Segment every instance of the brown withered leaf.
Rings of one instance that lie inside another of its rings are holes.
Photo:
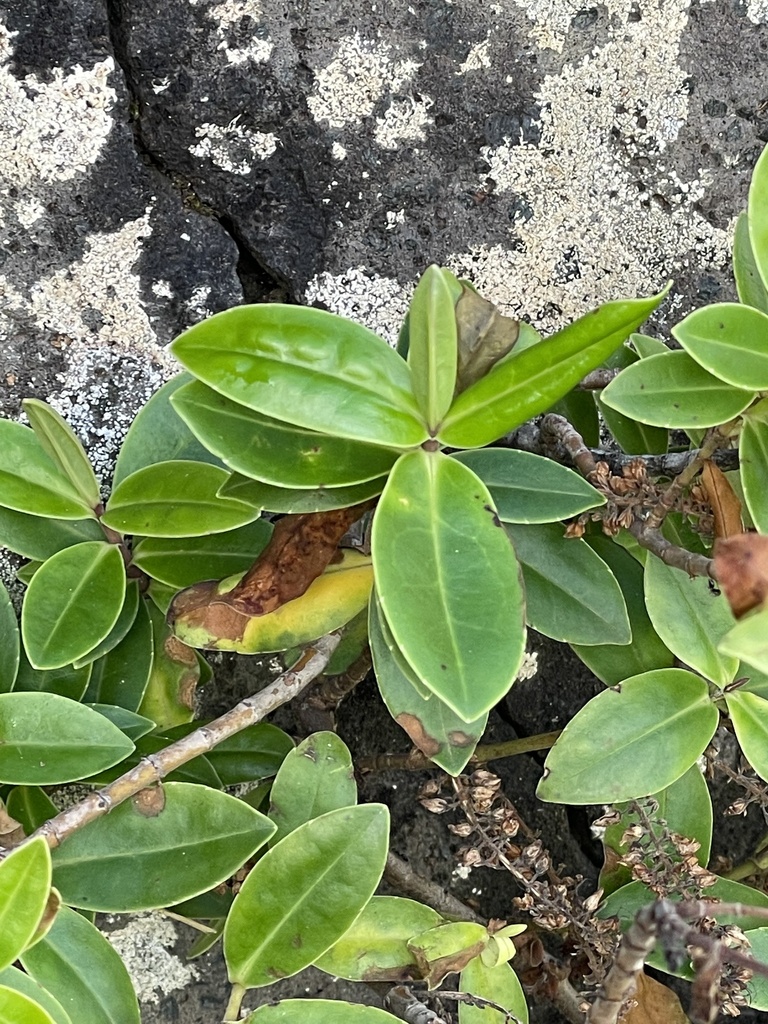
[[[15,846],[25,838],[25,832],[23,826],[15,819],[10,816],[3,802],[0,800],[0,848],[9,849]]]
[[[714,549],[714,564],[718,583],[725,594],[735,617],[739,618],[753,609],[764,606],[768,600],[768,536],[752,533],[743,533],[717,542]]]
[[[715,537],[724,539],[743,533],[742,510],[741,502],[725,474],[712,461],[708,460],[703,465],[701,479],[713,512],[715,527]]]
[[[466,285],[462,285],[462,293],[456,304],[455,311],[458,335],[458,355],[457,378],[455,393],[458,394],[485,375],[495,363],[510,351],[519,338],[519,322],[499,313],[495,306]]]
[[[633,997],[636,1005],[620,1019],[622,1024],[691,1024],[676,994],[665,985],[642,973],[637,976],[637,986]]]

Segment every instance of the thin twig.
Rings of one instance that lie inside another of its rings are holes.
[[[517,755],[551,748],[563,730],[549,732],[492,744],[482,744],[477,746],[468,764],[475,765]],[[356,761],[356,767],[362,771],[408,770],[423,770],[437,767],[431,759],[416,747],[406,754],[388,753],[361,758]]]
[[[226,714],[191,733],[157,753],[143,757],[135,767],[105,787],[92,793],[80,803],[50,819],[24,842],[43,835],[50,848],[56,848],[70,835],[90,822],[106,814],[116,806],[167,776],[170,772],[198,756],[209,752],[223,740],[262,720],[265,716],[292,699],[322,672],[339,641],[338,634],[330,634],[321,638],[305,650],[297,663],[258,693],[242,701]]]
[[[589,373],[581,380],[577,386],[577,390],[585,391],[600,390],[608,386],[611,382],[621,371],[618,369],[598,369]]]
[[[401,985],[391,989],[386,998],[385,1002],[388,1009],[407,1024],[449,1024],[446,1020],[417,998],[409,988]]]
[[[416,872],[402,859],[390,851],[384,871],[384,878],[396,890],[431,907],[443,916],[451,919],[486,924],[486,920],[467,905],[447,891],[441,886]]]
[[[716,581],[717,577],[714,560],[702,554],[693,552],[672,543],[665,538],[659,529],[650,529],[643,520],[637,519],[630,525],[629,530],[641,546],[648,550],[668,565],[682,570],[690,576],[707,576]]]

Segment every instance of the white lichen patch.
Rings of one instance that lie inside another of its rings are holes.
[[[747,17],[755,24],[761,24],[768,23],[768,0],[749,0],[747,8]]]
[[[413,290],[404,288],[396,280],[371,273],[360,266],[336,275],[326,272],[316,275],[309,283],[305,292],[305,301],[309,304],[320,302],[333,312],[346,317],[364,325],[384,338],[392,345],[396,344],[399,327],[405,317]]]
[[[397,60],[393,58],[391,47],[384,43],[363,39],[358,32],[340,41],[334,58],[326,65],[315,72],[315,88],[307,100],[309,110],[317,122],[325,122],[333,128],[340,128],[357,123],[371,115],[377,102],[389,91],[397,92],[409,83],[421,64],[411,60]]]
[[[376,118],[375,140],[384,149],[394,150],[403,142],[422,141],[426,140],[426,128],[434,122],[428,112],[434,106],[431,97],[421,94],[418,99],[411,97],[394,99],[385,112],[383,118]]]
[[[206,16],[214,22],[219,41],[216,49],[225,55],[228,63],[236,66],[251,61],[255,63],[265,63],[271,57],[274,47],[271,40],[254,35],[250,36],[243,46],[242,39],[236,37],[238,28],[246,17],[256,23],[260,21],[262,10],[259,0],[222,0],[207,9]],[[201,0],[188,0],[192,6],[199,6]]]
[[[206,122],[195,129],[195,133],[200,142],[190,147],[189,152],[194,156],[207,159],[225,171],[243,176],[250,174],[255,160],[261,161],[267,159],[276,151],[278,140],[274,133],[253,131],[238,123],[236,119],[224,126]]]
[[[172,921],[159,913],[148,913],[132,916],[125,927],[104,934],[122,959],[128,970],[139,1001],[146,1004],[158,1004],[161,997],[185,988],[199,978],[199,970],[192,964],[184,961],[170,950],[178,940],[177,929]]]
[[[490,52],[491,48],[490,37],[473,45],[470,50],[465,60],[460,66],[456,74],[462,74],[473,71],[491,67],[491,59]]]

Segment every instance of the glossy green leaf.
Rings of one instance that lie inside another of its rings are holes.
[[[26,558],[43,561],[63,548],[89,540],[104,540],[104,533],[95,519],[81,519],[77,520],[48,518],[0,507],[0,546],[4,546]]]
[[[507,525],[506,530],[511,539],[521,565],[525,584],[526,618],[529,625],[538,631],[557,640],[588,645],[611,643],[623,645],[631,642],[631,634],[625,601],[618,583],[610,568],[582,538],[565,538],[563,524],[542,524],[538,525]]]
[[[479,923],[464,921],[450,921],[438,925],[410,938],[408,945],[415,954],[423,975],[430,990],[437,988],[447,975],[461,970],[472,959],[487,949],[489,941],[489,934],[487,929]]]
[[[4,739],[0,749],[0,782],[26,785],[53,785],[77,780],[118,762],[133,749],[133,744],[118,729],[99,714],[70,699],[51,693],[17,693],[0,694],[0,735]]]
[[[342,632],[340,641],[324,671],[324,676],[340,675],[347,671],[363,656],[368,644],[368,609],[364,608],[361,612],[347,623]],[[285,660],[285,665],[291,665],[300,655],[299,651],[296,657],[290,661]]]
[[[473,472],[451,457],[422,449],[401,457],[392,472],[375,514],[372,532],[372,551],[376,583],[382,610],[399,648],[422,682],[467,722],[474,722],[506,693],[514,680],[524,652],[523,597],[516,557],[494,510],[490,493]]]
[[[72,1024],[72,1020],[60,1004],[45,988],[35,981],[27,974],[15,967],[8,967],[0,973],[0,985],[18,992],[39,1004],[47,1013],[54,1024]],[[26,1016],[15,1019],[14,1024],[27,1024]]]
[[[52,669],[67,665],[89,653],[108,635],[116,623],[124,602],[126,585],[125,568],[119,549],[114,545],[95,540],[66,548],[47,560],[32,579],[25,595],[21,619],[22,636],[30,663],[37,669]]]
[[[444,922],[441,916],[431,908],[413,900],[394,896],[373,896],[347,932],[324,954],[315,961],[315,966],[331,975],[353,981],[374,982],[378,981],[405,982],[418,976],[417,962],[407,943],[410,938]]]
[[[748,692],[754,693],[762,697],[768,698],[768,674],[759,671],[753,668],[744,662],[740,662],[736,675],[736,680],[746,679],[741,688]]]
[[[278,304],[237,307],[211,317],[183,333],[171,346],[172,353],[200,380],[232,400],[274,418],[333,435],[398,448],[421,444],[428,436],[411,389],[409,368],[386,342],[367,329],[344,318],[321,310]]]
[[[563,416],[572,424],[583,439],[586,445],[590,447],[598,447],[600,443],[600,424],[597,409],[591,392],[573,389],[550,408],[547,412]]]
[[[688,770],[705,749],[717,726],[718,712],[711,700],[705,680],[683,669],[664,669],[641,674],[597,695],[570,721],[550,752],[545,763],[545,775],[537,789],[538,797],[544,801],[571,804],[612,803],[630,800],[665,789]]]
[[[0,500],[4,507],[39,516],[70,520],[80,520],[94,515],[92,510],[75,488],[59,470],[47,454],[32,430],[15,421],[0,418]]]
[[[768,978],[759,974],[754,974],[746,986],[746,990],[749,1006],[757,1010],[768,1011]],[[768,964],[768,927],[750,930],[748,937],[750,945],[749,954],[762,964]]]
[[[614,685],[631,676],[655,669],[674,667],[674,657],[656,632],[647,613],[644,595],[644,575],[642,565],[615,542],[603,534],[588,536],[584,539],[609,567],[617,580],[626,604],[632,638],[629,644],[572,645],[574,652],[605,685]]]
[[[768,489],[765,485],[768,481],[768,399],[764,399],[749,410],[744,419],[739,445],[740,476],[745,500],[754,524],[761,533],[768,533]]]
[[[7,692],[12,689],[18,672],[20,655],[20,642],[19,631],[15,611],[9,595],[4,585],[0,581],[0,692]]]
[[[288,753],[277,773],[271,792],[269,816],[278,828],[271,841],[274,845],[303,823],[330,811],[355,805],[357,801],[357,790],[351,756],[345,743],[332,732],[318,732],[308,737]]]
[[[723,424],[742,412],[754,398],[754,391],[733,387],[705,370],[684,351],[670,351],[663,354],[648,357],[622,371],[601,393],[601,402],[638,422],[666,428],[703,428]]]
[[[25,834],[29,836],[39,828],[44,823],[58,814],[58,809],[41,787],[17,786],[10,791],[6,800],[6,808],[11,817],[20,823],[24,829]]]
[[[465,448],[485,446],[545,410],[574,387],[584,375],[601,364],[657,307],[665,293],[649,298],[608,303],[591,312],[544,341],[523,351],[516,347],[508,358],[500,362],[484,377],[458,396],[445,418],[437,437],[445,445]]]
[[[631,418],[603,403],[599,393],[595,393],[595,401],[606,426],[615,440],[626,454],[638,455],[649,454],[662,454],[668,451],[669,435],[666,428],[648,425]]]
[[[235,402],[195,380],[181,389],[173,396],[172,405],[203,444],[234,471],[279,487],[306,488],[348,486],[376,478],[389,470],[397,457],[396,451],[315,431],[264,415]]]
[[[694,360],[710,373],[736,387],[752,391],[768,389],[768,314],[739,303],[717,303],[702,307],[694,311],[672,329],[672,334]]]
[[[77,669],[96,661],[111,651],[123,640],[130,630],[137,616],[140,600],[138,580],[127,580],[123,604],[115,624],[105,638],[82,658],[73,660],[73,667]]]
[[[122,912],[164,907],[199,894],[225,881],[268,840],[275,828],[266,817],[233,796],[204,787],[183,783],[164,783],[161,788],[146,791],[114,808],[109,815],[89,822],[52,853],[54,884],[69,905],[92,910]]]
[[[272,524],[261,518],[232,531],[200,537],[172,538],[144,538],[134,549],[133,564],[155,579],[177,589],[182,589],[204,580],[224,578],[247,570],[266,546],[272,534]]]
[[[173,636],[162,612],[154,604],[148,604],[147,608],[152,626],[153,659],[148,681],[140,704],[136,711],[155,722],[160,732],[191,720],[194,713],[196,687],[200,680],[200,667],[196,652]]]
[[[764,286],[768,291],[768,151],[764,149],[754,169],[749,192],[747,213],[750,242],[755,261]]]
[[[605,497],[575,472],[546,458],[522,451],[505,448],[486,448],[456,453],[453,457],[471,469],[488,488],[501,521],[516,523],[543,523],[556,522],[605,504]]]
[[[39,561],[29,561],[18,569],[16,572],[16,579],[28,586],[37,571],[43,563]]]
[[[336,1000],[302,998],[300,999],[284,999],[277,1002],[263,1005],[245,1019],[243,1024],[399,1024],[400,1019],[381,1009],[372,1006]]]
[[[41,1005],[28,996],[4,985],[0,985],[0,1024],[54,1024],[52,1018]]]
[[[683,662],[722,687],[733,680],[738,664],[737,659],[725,656],[718,651],[718,644],[735,622],[724,594],[716,596],[710,591],[705,577],[691,578],[683,571],[667,565],[655,556],[646,560],[644,588],[647,611],[656,631],[668,648]]]
[[[381,493],[386,483],[385,477],[346,487],[307,489],[281,488],[233,473],[218,492],[221,496],[235,498],[250,504],[256,509],[279,513],[301,513],[327,511],[357,504]]]
[[[642,360],[653,355],[661,354],[670,351],[667,345],[661,339],[637,333],[630,335],[629,341]]]
[[[762,779],[768,778],[768,700],[755,694],[741,690],[736,690],[725,694],[726,703],[736,736],[744,755],[751,766]]]
[[[768,674],[768,608],[753,613],[740,620],[734,627],[719,640],[718,651],[723,655],[739,659],[761,672]]]
[[[101,503],[99,483],[81,442],[64,418],[52,407],[46,403],[37,399],[25,399],[21,404],[41,445],[58,469],[69,481],[85,503],[94,511]]]
[[[369,612],[369,637],[373,662],[379,691],[392,717],[405,731],[416,746],[449,774],[458,775],[466,766],[484,732],[488,718],[487,712],[471,723],[466,723],[443,701],[424,687],[397,647],[389,629],[381,614],[377,597],[372,595]]]
[[[389,814],[382,804],[368,804],[338,809],[299,826],[255,864],[236,897],[224,931],[224,950],[230,980],[247,988],[260,987],[297,973],[322,955],[346,932],[375,891],[384,867],[388,845]]]
[[[22,651],[19,665],[19,669],[14,688],[14,692],[31,692],[54,693],[78,702],[83,698],[89,683],[91,668],[88,664],[76,670],[71,664],[50,670],[37,670],[31,666],[24,652]]]
[[[131,711],[136,711],[141,703],[148,684],[153,661],[154,643],[148,601],[142,598],[135,619],[124,639],[103,657],[93,664],[90,680],[84,698],[91,702],[122,706]]]
[[[140,1024],[138,1004],[130,977],[118,954],[103,935],[82,915],[67,907],[61,907],[50,931],[21,957],[22,964],[29,975],[53,995],[76,1024]]]
[[[101,714],[120,729],[128,738],[135,742],[149,733],[156,727],[154,722],[125,708],[115,705],[99,703],[91,703],[86,705]]]
[[[457,367],[457,329],[455,304],[461,295],[461,286],[453,274],[432,264],[423,274],[416,288],[408,311],[409,327],[409,346],[407,360],[411,370],[413,391],[422,415],[430,429],[434,430],[450,407],[456,383]]]
[[[0,969],[4,969],[13,963],[33,939],[43,916],[49,896],[51,884],[51,856],[45,840],[41,837],[12,851],[0,864]]]
[[[269,723],[261,722],[246,728],[217,744],[207,755],[207,760],[212,765],[224,786],[232,786],[259,781],[276,775],[287,754],[294,749],[294,742],[284,731]],[[164,732],[162,736],[170,742],[207,723],[198,720]]]
[[[508,963],[502,963],[494,967],[486,967],[478,956],[468,964],[461,973],[459,984],[460,990],[490,1001],[512,1014],[523,1024],[528,1022],[528,1010],[524,992],[516,974]],[[506,1024],[505,1015],[497,1010],[486,1007],[473,1006],[466,1003],[459,1003],[459,1024]]]
[[[106,525],[119,532],[151,537],[188,537],[229,531],[258,519],[258,512],[250,505],[232,498],[218,497],[217,492],[229,475],[225,470],[205,463],[189,461],[172,461],[155,464],[138,471],[122,481],[113,492],[102,520]]]
[[[768,314],[768,288],[761,278],[751,245],[747,213],[743,211],[737,218],[734,236],[732,262],[739,300],[746,305]]]

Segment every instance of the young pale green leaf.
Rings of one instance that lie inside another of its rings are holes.
[[[266,546],[272,534],[272,524],[261,518],[232,531],[199,537],[177,538],[144,538],[133,550],[133,564],[155,579],[177,589],[182,589],[204,580],[224,578],[247,570]]]
[[[768,699],[768,674],[759,671],[753,668],[744,662],[740,662],[736,675],[736,679],[746,679],[740,688],[747,692],[751,692]]]
[[[62,474],[46,452],[32,430],[15,421],[0,418],[0,500],[4,507],[33,515],[68,520],[79,520],[93,516],[93,511],[69,480]]]
[[[562,524],[510,525],[506,529],[521,565],[525,584],[526,620],[531,627],[557,640],[586,645],[610,644],[630,644],[632,637],[625,601],[615,576],[599,555],[581,538],[565,538]]]
[[[488,716],[487,712],[471,723],[466,723],[443,701],[424,687],[397,647],[380,609],[378,600],[373,594],[369,610],[369,641],[379,691],[392,717],[405,731],[416,746],[449,774],[458,775],[467,764],[486,727]]]
[[[487,488],[470,469],[445,454],[420,450],[402,456],[394,468],[375,513],[372,534],[372,552],[377,589],[383,612],[399,648],[422,682],[468,723],[474,722],[506,693],[514,680],[523,655],[525,639],[523,595],[518,566],[512,547],[497,517]]]
[[[4,546],[26,558],[43,561],[63,548],[86,541],[104,539],[104,533],[96,520],[92,519],[68,520],[43,517],[0,507],[0,546]]]
[[[102,520],[104,524],[119,532],[151,537],[188,537],[225,532],[254,521],[260,513],[250,505],[232,498],[221,498],[216,494],[228,476],[227,471],[205,463],[186,461],[171,461],[152,465],[136,472],[122,481],[113,492]]]
[[[704,306],[694,311],[672,329],[672,334],[694,360],[708,372],[736,387],[752,391],[768,389],[768,314],[739,303],[717,303]]]
[[[602,403],[639,422],[667,428],[704,428],[725,423],[743,411],[753,399],[756,392],[734,387],[703,369],[688,353],[681,351],[670,351],[646,358],[622,371],[601,393]]]
[[[271,303],[237,307],[215,315],[184,332],[171,346],[172,353],[199,379],[226,397],[275,419],[284,419],[312,430],[394,448],[404,448],[421,444],[428,436],[411,388],[410,370],[403,360],[379,336],[348,319],[317,309]]]
[[[9,967],[0,973],[0,985],[18,992],[39,1004],[48,1014],[54,1024],[72,1024],[72,1020],[58,1001],[44,988],[27,974],[15,967]],[[17,1024],[21,1021],[27,1024],[27,1017],[19,1017],[13,1024]]]
[[[751,766],[764,781],[768,776],[768,700],[755,694],[741,690],[736,690],[725,694],[726,702],[735,733],[744,755]]]
[[[768,607],[755,612],[740,620],[719,642],[718,649],[721,654],[740,659],[760,672],[768,674]]]
[[[431,908],[413,900],[394,896],[373,896],[351,927],[329,950],[315,961],[315,966],[331,975],[353,981],[375,982],[379,981],[404,982],[418,976],[418,964],[407,944],[410,938],[445,922],[440,915]]]
[[[639,333],[635,333],[630,336],[629,341],[642,360],[653,355],[662,354],[670,351],[667,345],[662,340]]]
[[[744,304],[768,314],[768,288],[761,278],[749,236],[749,227],[747,214],[744,210],[737,218],[734,236],[732,262],[739,300]]]
[[[26,834],[30,835],[44,823],[58,813],[58,809],[41,787],[16,786],[9,793],[6,802],[6,808],[11,817],[22,825]]]
[[[219,496],[234,498],[252,505],[256,509],[279,513],[302,513],[328,511],[360,503],[381,493],[386,483],[386,476],[347,487],[304,489],[282,488],[236,474],[231,475],[219,490]]]
[[[87,701],[120,706],[135,712],[140,705],[147,687],[153,660],[154,643],[147,599],[141,599],[135,620],[127,634],[119,644],[92,665],[91,675],[84,696]]]
[[[102,716],[74,701],[52,693],[9,693],[0,695],[0,733],[4,741],[0,748],[0,782],[25,785],[54,785],[78,780],[120,761],[134,748],[132,742]]]
[[[524,992],[516,974],[508,963],[502,963],[494,967],[486,967],[480,958],[476,957],[461,972],[459,986],[461,991],[488,1000],[514,1016],[522,1024],[528,1024],[528,1010]],[[505,1024],[509,1018],[497,1009],[460,1003],[459,1008],[459,1024]]]
[[[88,654],[107,636],[116,624],[125,599],[126,581],[124,564],[119,548],[106,542],[92,541],[66,548],[47,560],[35,574],[26,592],[21,617],[22,636],[30,663],[37,669],[52,669],[67,665]]]
[[[609,686],[615,685],[624,679],[655,669],[674,667],[674,657],[655,631],[647,613],[644,596],[644,575],[642,565],[625,550],[603,534],[586,536],[585,540],[608,566],[618,582],[626,604],[632,638],[629,644],[572,645],[574,652],[602,682]]]
[[[497,364],[488,374],[457,397],[446,416],[437,436],[444,445],[464,448],[483,447],[551,406],[574,387],[584,375],[601,364],[654,310],[667,292],[666,291],[650,298],[607,303],[579,319],[550,338],[523,351],[514,348],[511,355]]]
[[[457,365],[457,341],[456,304],[462,292],[461,285],[453,274],[432,264],[423,274],[416,288],[408,311],[409,335],[408,364],[411,370],[413,391],[422,414],[430,430],[434,430],[450,407],[456,385]]]
[[[117,621],[105,638],[94,648],[81,658],[74,660],[73,665],[75,669],[91,664],[104,656],[115,648],[124,638],[130,630],[137,616],[140,600],[138,580],[127,580],[124,600]]]
[[[641,674],[597,695],[569,722],[547,757],[544,776],[536,790],[539,798],[548,802],[572,804],[613,803],[635,799],[666,788],[687,771],[706,748],[717,726],[718,712],[710,699],[706,681],[683,669],[664,669]]]
[[[16,578],[26,586],[28,586],[37,571],[43,563],[39,561],[29,561],[18,569],[17,569],[15,574]]]
[[[750,243],[755,262],[764,286],[768,291],[768,150],[764,149],[754,169],[749,192],[747,213]]]
[[[272,984],[276,977],[291,977],[323,955],[349,928],[372,895],[381,878],[388,847],[389,813],[382,804],[369,804],[333,810],[298,827],[256,863],[236,897],[224,930],[224,950],[230,981],[251,988]]]
[[[768,495],[766,491],[766,482],[768,478],[768,397],[751,408],[745,416],[739,444],[740,477],[746,504],[754,524],[761,533],[768,533]]]
[[[54,693],[78,702],[82,699],[88,686],[91,672],[90,664],[77,669],[70,665],[50,670],[37,670],[31,666],[22,649],[17,677],[13,688],[14,692],[31,692]]]
[[[52,1017],[40,1004],[30,997],[4,985],[0,985],[0,1024],[54,1024]]]
[[[92,466],[80,441],[64,418],[53,408],[45,402],[35,399],[24,399],[22,405],[28,417],[32,428],[41,445],[62,474],[67,478],[85,503],[94,511],[101,503],[100,487]]]
[[[734,679],[739,660],[724,655],[718,651],[718,643],[733,625],[734,619],[724,595],[712,595],[705,577],[690,578],[684,571],[667,565],[656,557],[649,557],[646,562],[644,587],[647,612],[656,631],[668,648],[683,662],[722,687]]]
[[[244,729],[218,744],[207,755],[208,762],[212,765],[224,786],[233,786],[269,778],[275,775],[289,752],[294,749],[294,744],[290,737],[282,730],[268,723],[258,723]],[[171,742],[185,735],[206,722],[197,721],[163,732],[162,737]]]
[[[437,988],[448,974],[455,973],[463,969],[470,960],[486,951],[489,943],[489,934],[487,929],[477,922],[461,921],[448,921],[410,938],[408,946],[415,954],[420,965],[422,974],[430,990]]]
[[[119,955],[104,936],[82,915],[67,907],[61,907],[51,928],[43,938],[21,956],[21,961],[27,973],[55,997],[75,1024],[140,1024],[139,1008],[131,979]]]
[[[196,380],[177,391],[172,398],[172,406],[204,445],[222,459],[229,468],[246,476],[283,488],[307,488],[348,486],[373,479],[388,472],[397,457],[396,451],[307,429],[264,415],[234,402]]]
[[[19,669],[20,651],[20,644],[19,631],[15,611],[9,595],[4,585],[0,581],[0,692],[7,692],[12,689]]]
[[[318,732],[308,737],[297,747],[288,752],[272,785],[269,815],[277,829],[271,840],[273,846],[303,823],[330,811],[355,805],[357,801],[357,789],[351,757],[348,748],[340,738],[331,732]]]
[[[173,782],[144,792],[113,809],[108,816],[92,820],[52,852],[54,883],[68,905],[91,910],[121,912],[165,907],[203,892],[225,881],[271,837],[275,826],[263,815],[236,798],[204,786]]]
[[[577,473],[546,458],[527,452],[505,448],[486,448],[456,453],[453,457],[471,469],[488,488],[500,519],[505,522],[530,524],[556,522],[578,514],[585,510],[605,504],[606,498]]]
[[[284,999],[274,1003],[264,1004],[244,1020],[242,1024],[399,1024],[400,1019],[377,1007],[336,1000],[300,998],[302,999]]]
[[[0,864],[0,969],[4,969],[13,963],[31,942],[37,931],[49,898],[51,883],[51,856],[45,840],[41,837],[12,851]]]

